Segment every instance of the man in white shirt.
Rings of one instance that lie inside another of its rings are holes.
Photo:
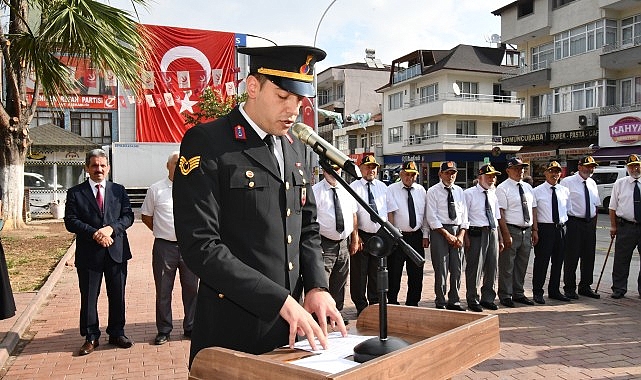
[[[501,213],[499,224],[505,247],[499,258],[498,294],[501,304],[507,307],[515,307],[514,302],[530,305],[534,305],[533,301],[525,296],[523,287],[531,248],[538,242],[538,231],[531,226],[536,222],[536,214],[531,211],[536,205],[536,200],[533,194],[531,186],[523,181],[524,169],[528,164],[523,162],[518,158],[511,158],[507,164],[508,178],[497,186],[496,192]]]
[[[564,273],[564,294],[571,299],[578,299],[580,295],[597,299],[601,296],[590,288],[593,283],[596,241],[596,231],[598,212],[598,207],[601,203],[596,182],[591,177],[597,164],[593,157],[588,155],[581,158],[578,163],[578,171],[573,175],[562,179],[562,185],[568,188],[570,195],[571,210],[568,211],[568,218],[566,240],[572,244],[565,244],[565,255],[563,267]],[[577,295],[576,271],[580,259],[580,278]]]
[[[615,249],[612,276],[612,298],[617,299],[623,298],[626,293],[631,260],[634,249],[641,250],[641,183],[641,159],[637,154],[628,155],[626,163],[629,176],[619,179],[614,183],[609,206],[610,227],[610,234],[613,239],[616,235]],[[638,280],[638,291],[641,298],[641,271]]]
[[[312,189],[316,199],[317,213],[317,219],[320,226],[321,245],[325,270],[329,281],[329,292],[334,299],[338,310],[342,311],[344,304],[345,287],[349,273],[349,257],[358,250],[357,202],[342,186],[331,173],[323,171],[324,179],[314,185]],[[339,176],[342,169],[337,165],[331,165]]]
[[[357,213],[359,246],[359,250],[350,259],[350,294],[359,315],[368,305],[379,303],[377,280],[379,259],[370,254],[367,248],[367,243],[370,238],[375,235],[380,227],[379,223],[373,221],[369,213],[359,204]],[[367,202],[373,208],[383,221],[387,221],[388,214],[387,207],[387,186],[381,181],[377,179],[379,165],[373,155],[365,155],[361,161],[359,167],[363,177],[349,184],[359,196]]]
[[[424,222],[425,202],[426,191],[416,180],[418,173],[415,161],[408,161],[403,164],[400,174],[401,181],[391,184],[388,188],[388,218],[390,223],[401,231],[403,240],[409,244],[420,256],[424,258],[424,248],[429,247],[429,229]],[[412,262],[402,250],[397,248],[391,254],[388,258],[389,288],[387,297],[390,304],[399,304],[398,298],[404,264],[407,272],[407,292],[405,304],[409,306],[417,306],[421,298],[423,278],[423,265],[418,266]]]
[[[179,270],[184,312],[183,333],[185,337],[190,337],[193,326],[196,306],[196,297],[198,289],[198,278],[186,265],[183,260],[178,245],[174,228],[172,188],[175,169],[179,158],[179,152],[170,153],[167,161],[168,177],[151,185],[148,190],[141,209],[141,218],[143,222],[153,233],[155,238],[152,253],[152,264],[156,293],[156,320],[157,334],[154,341],[156,345],[165,344],[170,338],[170,334],[173,329],[172,306],[172,295],[176,273]]]
[[[550,276],[548,286],[548,298],[569,302],[571,300],[560,292],[560,280],[563,263],[566,234],[566,229],[565,225],[568,219],[567,214],[572,209],[569,200],[569,190],[558,183],[562,172],[562,166],[556,161],[551,161],[544,173],[546,181],[534,189],[534,193],[537,205],[534,209],[536,216],[536,221],[532,228],[539,230],[539,239],[534,248],[535,255],[532,281],[534,303],[545,304],[543,287],[546,278],[548,266],[551,262]]]
[[[482,312],[484,308],[491,310],[497,310],[498,306],[494,303],[496,296],[494,284],[496,279],[499,253],[504,248],[498,232],[498,221],[500,214],[498,202],[493,185],[497,175],[502,174],[490,164],[485,164],[479,168],[477,185],[464,191],[470,226],[465,236],[466,282],[466,297],[468,308],[476,312]],[[478,292],[478,288],[482,278],[483,281],[480,298]]]
[[[460,287],[463,255],[463,242],[466,230],[469,226],[467,210],[463,189],[454,184],[457,173],[456,163],[452,161],[446,161],[441,164],[439,173],[440,181],[428,189],[426,197],[426,218],[430,227],[431,259],[434,271],[435,282],[436,308],[460,311],[466,311],[461,305],[458,292]],[[449,293],[447,288],[448,274],[450,286]]]

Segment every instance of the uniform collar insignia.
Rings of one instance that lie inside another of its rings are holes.
[[[245,141],[247,138],[244,127],[243,126],[239,124],[234,127],[234,136],[236,140],[240,140]]]

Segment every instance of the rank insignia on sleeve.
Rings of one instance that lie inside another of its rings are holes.
[[[246,135],[244,127],[241,125],[236,125],[234,128],[234,135],[236,140],[246,140]]]
[[[200,163],[201,156],[195,156],[191,158],[188,161],[184,156],[180,156],[179,163],[180,171],[182,175],[186,175],[190,173],[190,172],[198,167],[199,167]]]

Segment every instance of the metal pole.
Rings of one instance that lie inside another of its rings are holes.
[[[612,247],[613,242],[615,237],[613,236],[612,235],[611,240],[609,246],[603,265],[597,284],[595,289],[595,293],[598,293],[599,286],[601,281],[604,270]]]

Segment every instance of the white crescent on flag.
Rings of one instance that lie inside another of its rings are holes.
[[[206,84],[208,84],[211,78],[211,66],[209,61],[205,54],[204,54],[199,50],[190,46],[177,46],[168,50],[163,56],[160,63],[160,69],[163,73],[167,72],[170,64],[176,60],[182,58],[187,58],[192,59],[198,63],[202,67],[205,72],[206,78]]]

